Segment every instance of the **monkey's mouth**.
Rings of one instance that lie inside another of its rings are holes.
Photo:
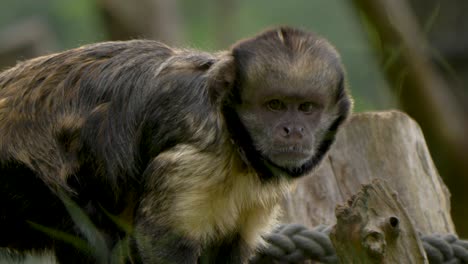
[[[271,161],[280,166],[285,167],[294,167],[301,166],[311,158],[313,153],[309,150],[297,147],[287,147],[283,148],[276,148],[272,151],[270,153],[269,157]]]
[[[296,160],[307,159],[311,157],[311,155],[309,152],[299,151],[278,151],[280,152],[275,152],[270,155],[273,157],[277,157],[281,159],[287,159]]]
[[[290,146],[273,148],[270,152],[274,155],[288,156],[295,157],[301,157],[306,156],[304,157],[309,157],[312,155],[311,150],[308,149],[303,147],[294,145],[295,146]]]

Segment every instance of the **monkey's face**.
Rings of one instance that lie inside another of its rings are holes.
[[[236,108],[242,122],[251,137],[255,148],[272,167],[281,169],[288,172],[293,171],[305,171],[301,168],[313,163],[316,164],[323,154],[323,142],[329,140],[329,130],[336,118],[340,115],[336,100],[336,95],[342,84],[342,73],[336,69],[335,65],[325,65],[322,59],[303,67],[305,64],[299,62],[291,63],[285,67],[265,67],[269,70],[260,71],[252,78],[247,79],[241,90],[241,104]]]

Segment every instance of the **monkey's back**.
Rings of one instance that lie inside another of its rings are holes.
[[[46,247],[51,238],[31,229],[25,220],[65,230],[73,227],[73,221],[68,220],[68,213],[54,192],[58,190],[64,190],[81,201],[95,201],[112,213],[118,213],[125,204],[121,204],[125,197],[118,197],[130,188],[127,183],[140,175],[148,159],[156,156],[176,142],[197,142],[197,148],[206,148],[217,136],[213,134],[220,122],[219,117],[214,114],[208,101],[205,72],[217,57],[204,53],[172,49],[158,42],[152,41],[137,40],[122,42],[110,42],[91,45],[18,63],[15,67],[0,73],[0,220],[1,230],[0,246],[11,246],[19,249]]]
[[[99,43],[26,61],[0,74],[0,163],[11,160],[16,160],[38,173],[41,178],[50,184],[64,186],[67,177],[81,165],[78,156],[80,150],[86,149],[89,159],[102,159],[105,172],[109,174],[135,170],[140,144],[148,144],[152,155],[156,155],[174,138],[190,141],[190,130],[196,131],[208,121],[217,123],[216,117],[209,118],[204,112],[210,112],[202,75],[215,58],[205,53],[198,53],[193,57],[190,52],[172,49],[156,41],[136,40],[132,41]],[[145,136],[145,129],[152,130],[153,134],[143,142],[136,142]],[[173,131],[163,130],[170,127]]]

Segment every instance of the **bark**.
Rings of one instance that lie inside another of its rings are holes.
[[[422,244],[416,231],[405,209],[398,200],[398,195],[392,192],[384,181],[374,180],[371,184],[363,186],[359,193],[354,196],[349,200],[347,205],[338,206],[336,210],[337,222],[330,234],[331,239],[341,263],[428,263]]]

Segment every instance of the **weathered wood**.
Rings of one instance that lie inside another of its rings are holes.
[[[381,112],[355,114],[338,134],[337,139],[328,156],[317,171],[309,176],[300,180],[296,188],[289,195],[284,204],[285,213],[282,222],[288,223],[292,222],[301,223],[311,227],[320,224],[326,224],[331,225],[336,223],[334,209],[337,204],[343,204],[350,197],[360,189],[362,184],[370,183],[374,178],[385,179],[391,188],[397,192],[401,202],[406,208],[417,229],[423,233],[451,233],[455,232],[450,212],[449,192],[439,176],[430,156],[422,133],[417,123],[405,114],[395,111]]]
[[[372,184],[364,185],[357,195],[353,196],[346,205],[338,206],[336,210],[337,219],[337,223],[330,234],[331,239],[341,263],[428,263],[421,242],[415,229],[407,213],[404,208],[398,200],[398,195],[392,192],[386,184],[380,180],[374,180]]]

